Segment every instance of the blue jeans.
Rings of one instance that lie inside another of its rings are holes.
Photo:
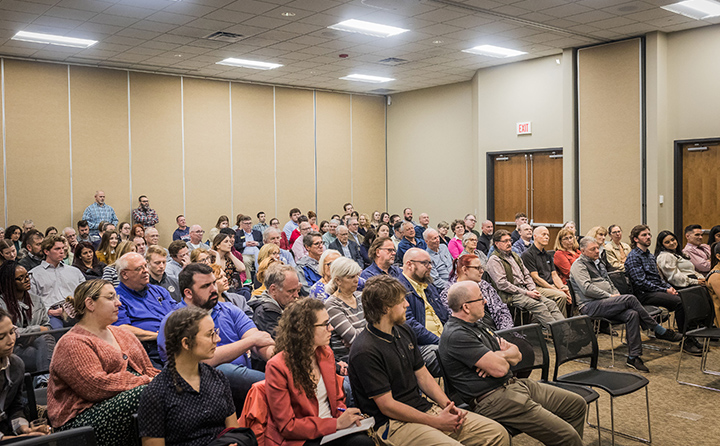
[[[217,365],[216,369],[224,374],[227,378],[230,384],[236,408],[236,413],[239,414],[242,410],[246,396],[249,390],[254,383],[265,379],[265,373],[240,365],[229,363]]]

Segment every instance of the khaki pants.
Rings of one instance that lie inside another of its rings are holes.
[[[447,433],[423,424],[409,423],[393,420],[380,427],[374,434],[376,440],[380,445],[395,446],[437,446],[441,445],[490,446],[502,446],[509,445],[509,437],[507,431],[498,423],[472,412],[468,412],[464,423],[457,432]],[[439,406],[434,405],[425,413],[432,414],[439,414],[442,410]]]
[[[553,288],[547,288],[537,287],[536,289],[542,296],[552,300],[555,302],[559,310],[563,315],[567,315],[566,311],[567,299],[568,297],[566,293],[560,290]]]
[[[538,383],[528,379],[520,379],[515,382],[499,388],[483,399],[476,406],[474,411],[482,415],[517,429],[533,437],[546,445],[569,446],[581,446],[585,416],[587,405],[582,397],[572,392],[551,385]]]
[[[251,272],[254,268],[255,259],[255,255],[253,254],[243,254],[243,262],[245,266],[246,270],[246,275],[249,280],[251,277]]]

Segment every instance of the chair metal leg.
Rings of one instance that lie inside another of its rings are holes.
[[[611,416],[611,445],[614,446],[615,444],[615,438],[614,419],[614,406],[613,401],[614,403],[614,397],[610,395]]]
[[[611,423],[611,428],[609,429],[599,426],[599,408],[595,407],[598,414],[598,424],[597,426],[587,423],[592,427],[598,427],[598,435],[600,439],[600,430],[606,431],[611,433],[611,444],[614,446],[615,442],[615,435],[647,444],[651,444],[651,429],[650,424],[649,401],[649,396],[648,387],[645,385],[646,395],[646,406],[648,421],[648,429],[649,435],[647,439],[622,432],[618,431],[616,433],[614,426],[614,397],[610,395]],[[596,407],[598,402],[596,401]]]
[[[650,444],[652,443],[651,422],[650,419],[650,410],[649,397],[649,393],[648,386],[645,386],[646,396],[646,409],[647,413],[648,429],[648,439],[647,443]]]
[[[596,413],[596,420],[597,424],[595,425],[591,424],[589,419],[590,413],[589,406],[586,414],[586,421],[589,427],[596,429],[598,434],[598,446],[602,446],[601,433],[599,414],[599,399],[595,399]]]
[[[718,392],[720,392],[720,389],[695,383],[680,380],[679,377],[683,353],[683,348],[686,338],[683,336],[680,347],[680,353],[676,375],[676,382],[680,384],[701,388]],[[720,376],[720,372],[706,369],[707,359],[707,355],[709,351],[709,345],[710,339],[705,337],[703,344],[703,347],[700,368],[703,373],[716,376]]]

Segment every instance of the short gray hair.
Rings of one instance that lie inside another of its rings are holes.
[[[342,229],[345,231],[348,231],[349,234],[349,230],[347,226],[343,225],[338,225],[336,229],[336,233]]]
[[[275,233],[280,234],[280,232],[276,229],[273,227],[269,227],[263,231],[263,242],[265,242],[270,238],[271,234]]]
[[[340,220],[336,219],[331,219],[329,223],[337,225],[340,225]]]
[[[303,245],[307,248],[309,248],[313,243],[314,238],[318,237],[322,239],[322,235],[319,232],[315,231],[311,231],[303,237]]]
[[[462,244],[464,245],[469,239],[473,238],[476,240],[478,239],[476,235],[473,233],[468,231],[468,232],[465,233],[462,239]]]
[[[297,274],[296,270],[291,266],[286,264],[278,263],[274,263],[266,270],[265,275],[265,285],[267,290],[273,285],[282,290],[283,288],[287,273]]]
[[[581,251],[583,251],[588,248],[589,245],[594,243],[595,244],[599,246],[599,244],[594,238],[590,237],[584,237],[580,240],[579,245],[579,247]]]
[[[435,229],[429,228],[423,232],[423,237],[426,242],[427,242],[428,238],[432,236],[434,234],[440,234]]]
[[[414,230],[414,226],[413,223],[408,221],[404,221],[401,227],[403,232],[404,232],[407,227],[412,227]]]
[[[337,290],[338,286],[335,279],[360,274],[362,271],[357,262],[347,257],[341,257],[332,262],[330,269],[331,279],[326,286],[326,293],[331,294]]]
[[[129,265],[129,254],[133,254],[131,253],[127,253],[118,258],[115,262],[115,269],[118,275],[120,275],[124,270],[128,269]]]

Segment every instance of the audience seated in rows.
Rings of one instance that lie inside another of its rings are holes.
[[[391,238],[378,237],[370,248],[368,254],[373,263],[363,271],[360,277],[365,280],[377,275],[389,275],[396,278],[402,274],[401,268],[394,264],[397,250]]]
[[[452,268],[453,260],[452,256],[446,246],[440,242],[439,232],[431,228],[427,228],[423,233],[423,237],[427,246],[426,251],[430,256],[432,266],[430,273],[432,282],[439,291],[446,287],[450,274]]]
[[[481,233],[479,234],[478,245],[478,249],[479,249],[488,256],[490,255],[490,250],[493,246],[493,242],[494,226],[493,222],[489,220],[484,220],[481,225]]]
[[[296,263],[291,252],[281,246],[282,236],[282,231],[278,230],[278,229],[271,225],[272,226],[264,231],[263,236],[263,243],[266,244],[271,243],[277,245],[280,249],[280,257],[283,263],[295,267]],[[256,261],[255,267],[256,271],[259,266]]]
[[[270,266],[271,265],[278,262],[282,263],[280,256],[280,247],[272,243],[263,246],[260,250],[258,257],[259,263],[255,277],[254,286],[251,296],[260,296],[265,290],[265,273]]]
[[[522,356],[517,346],[499,337],[483,324],[484,310],[483,296],[479,288],[466,280],[453,285],[448,292],[448,303],[452,312],[440,340],[439,351],[447,375],[455,384],[457,391],[474,412],[525,433],[547,445],[565,446],[570,445],[581,446],[587,404],[581,395],[549,384],[540,383],[527,378],[517,379],[509,369],[520,361]]]
[[[349,239],[355,242],[358,246],[362,245],[364,239],[364,235],[359,232],[360,228],[360,224],[357,217],[351,217],[346,220],[346,225],[348,229],[349,233]]]
[[[328,249],[331,243],[333,243],[336,239],[336,233],[337,227],[341,224],[339,219],[331,219],[328,223],[328,230],[322,235],[322,239],[326,249]]]
[[[372,434],[379,444],[389,443],[399,446],[429,444],[495,445],[509,445],[508,433],[500,424],[479,415],[459,409],[454,404],[441,389],[426,368],[413,331],[405,322],[406,309],[409,305],[406,299],[406,289],[395,279],[386,275],[378,275],[367,282],[361,297],[368,327],[358,335],[350,350],[349,367],[350,379],[355,399],[361,412],[375,418],[375,424]]]
[[[17,260],[17,251],[14,245],[11,240],[5,239],[0,239],[0,265],[8,261],[13,261]]]
[[[361,270],[357,264],[348,258],[340,257],[333,261],[330,270],[331,278],[326,288],[330,296],[324,301],[332,328],[331,347],[337,362],[348,360],[349,350],[357,336],[366,326],[361,300],[361,294],[358,290],[358,283]]]
[[[137,336],[121,328],[112,325],[117,323],[118,313],[123,306],[111,284],[101,279],[94,279],[86,282],[77,287],[73,296],[69,296],[64,303],[65,309],[69,315],[79,322],[58,341],[50,366],[50,376],[47,395],[49,420],[56,431],[85,426],[92,426],[98,439],[98,444],[123,446],[134,443],[137,435],[132,426],[132,415],[137,411],[139,399],[145,387],[159,372],[153,366]]]
[[[605,246],[605,242],[608,232],[604,227],[600,226],[595,226],[590,229],[584,238],[590,238],[594,240],[598,243],[599,249],[599,259],[603,264],[607,271],[613,271],[614,269],[610,264],[608,260],[607,253]]]

